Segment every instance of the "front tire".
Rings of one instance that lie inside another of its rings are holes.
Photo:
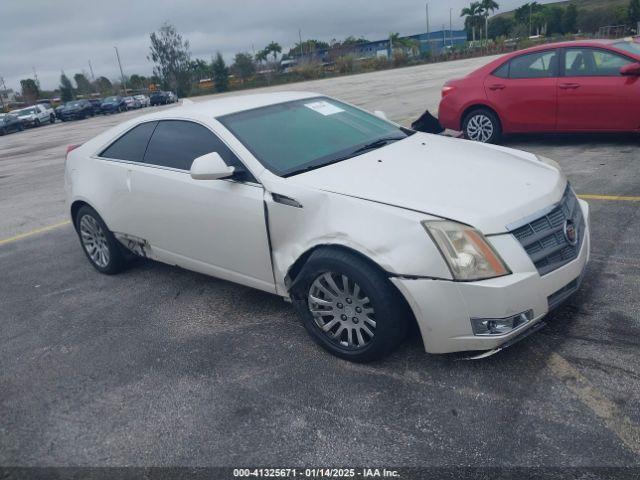
[[[123,248],[95,210],[89,206],[85,205],[78,210],[75,220],[75,226],[84,252],[88,259],[95,269],[102,273],[111,275],[118,273],[124,269],[127,263]]]
[[[49,118],[49,120],[50,124],[54,124],[55,122],[55,115],[51,114]]]
[[[315,342],[334,355],[353,362],[368,362],[382,358],[390,353],[400,344],[406,335],[408,314],[405,302],[384,273],[364,259],[345,251],[331,248],[321,248],[312,254],[294,282],[291,294],[294,305],[306,329]]]
[[[502,130],[500,121],[496,114],[490,110],[485,108],[478,108],[468,113],[463,120],[463,130],[466,138],[470,140],[477,141],[483,143],[497,143],[501,140],[502,134]]]

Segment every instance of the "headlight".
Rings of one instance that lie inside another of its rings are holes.
[[[454,279],[465,281],[486,279],[506,275],[510,272],[502,260],[485,238],[482,233],[471,227],[451,221],[438,220],[436,221],[423,221],[423,225],[439,248],[451,271]]]

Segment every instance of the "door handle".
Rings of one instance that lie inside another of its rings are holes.
[[[502,90],[506,88],[506,86],[502,84],[494,84],[489,87],[489,89],[494,91],[498,90]]]
[[[580,86],[580,84],[574,83],[564,83],[559,85],[559,87],[562,89],[578,89]]]

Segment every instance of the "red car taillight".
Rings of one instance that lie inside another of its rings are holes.
[[[441,93],[443,98],[451,93],[456,90],[456,87],[450,85],[446,85],[442,88],[442,92]]]

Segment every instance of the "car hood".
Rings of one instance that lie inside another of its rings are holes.
[[[509,226],[559,201],[566,187],[566,178],[556,165],[542,162],[535,155],[511,149],[440,136],[417,133],[406,139],[342,162],[290,177],[289,180],[311,188],[413,210],[439,217],[455,220],[473,226],[486,234],[506,233]]]

